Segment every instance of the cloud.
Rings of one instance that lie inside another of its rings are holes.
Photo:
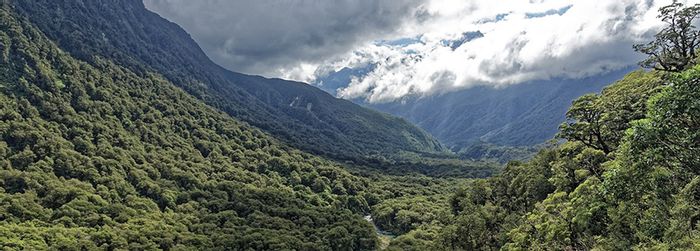
[[[375,70],[364,76],[357,77],[345,88],[338,91],[339,96],[352,99],[361,98],[369,102],[386,102],[412,95],[431,95],[479,85],[502,86],[537,80],[562,79],[576,79],[600,74],[634,65],[642,57],[631,48],[633,44],[649,40],[660,27],[660,23],[657,19],[657,9],[670,1],[619,0],[603,1],[576,0],[572,1],[501,1],[497,3],[488,0],[466,3],[460,6],[443,7],[442,1],[436,0],[430,14],[436,18],[415,30],[422,33],[422,42],[406,47],[390,47],[379,45],[369,45],[356,50],[362,52],[375,52],[380,54],[372,58],[367,57],[368,62],[376,64]],[[480,34],[465,39],[465,34]],[[333,63],[342,67],[343,63],[335,62]]]
[[[181,0],[143,0],[147,8],[178,24],[191,34],[201,47],[215,62],[234,71],[271,76],[280,76],[298,79],[313,73],[318,64],[322,62],[353,50],[360,44],[370,43],[378,37],[387,35],[397,31],[407,24],[417,22],[424,18],[425,11],[421,0],[344,0],[334,1],[312,0],[277,0],[273,1],[243,0],[232,1],[222,0],[205,0],[201,1]]]
[[[651,39],[662,23],[656,19],[658,7],[668,4],[671,0],[529,0],[485,0],[331,1],[309,0],[249,1],[220,1],[146,0],[147,7],[183,26],[215,61],[230,69],[321,84],[322,80],[337,72],[361,68],[371,69],[353,77],[347,85],[338,89],[337,96],[350,99],[363,99],[369,102],[388,102],[407,96],[429,95],[482,85],[497,87],[537,80],[562,79],[575,79],[604,73],[634,65],[641,58],[630,46]]]

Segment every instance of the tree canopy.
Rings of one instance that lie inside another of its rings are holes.
[[[58,48],[30,23],[16,15],[9,4],[0,4],[0,148],[0,245],[4,249],[40,250],[45,249],[74,250],[232,249],[239,250],[371,250],[377,246],[377,238],[372,226],[361,217],[370,210],[366,199],[367,181],[349,173],[337,164],[285,146],[264,133],[209,107],[154,73],[138,74],[107,59],[95,57],[93,65],[80,61]]]
[[[700,14],[700,4],[696,4],[691,6],[687,6],[675,0],[671,4],[660,8],[658,17],[665,23],[665,27],[655,35],[655,40],[649,42],[644,44],[638,44],[634,46],[634,50],[648,55],[648,58],[640,62],[641,67],[652,68],[657,70],[675,72],[680,72],[697,63],[697,51],[700,44],[700,31],[693,25]]]

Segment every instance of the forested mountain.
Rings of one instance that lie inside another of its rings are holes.
[[[568,120],[561,127],[559,137],[569,140],[561,145],[544,149],[528,162],[510,162],[499,175],[491,178],[473,181],[451,196],[448,209],[433,203],[426,211],[424,199],[418,198],[412,202],[402,202],[403,206],[419,203],[418,209],[426,216],[442,212],[443,216],[415,228],[392,241],[388,249],[507,250],[695,250],[700,248],[700,212],[700,172],[700,120],[700,65],[679,73],[669,73],[636,71],[603,90],[601,95],[586,95],[576,100],[567,114]]]
[[[437,198],[441,206],[464,177],[489,177],[495,169],[486,164],[437,159],[384,166],[342,165],[295,148],[205,103],[207,97],[192,95],[155,69],[139,62],[150,57],[132,58],[118,51],[111,55],[97,53],[98,44],[110,38],[105,36],[73,45],[86,51],[65,49],[48,37],[19,6],[28,2],[2,1],[0,5],[0,165],[0,247],[4,250],[155,250],[227,249],[235,250],[376,250],[380,243],[375,229],[363,216],[374,212],[373,207],[391,208],[391,204],[383,203],[419,196]],[[281,88],[291,83],[279,80],[279,89],[289,93],[297,90]],[[358,111],[386,117],[363,108]],[[97,33],[110,26],[93,27]],[[95,6],[110,7],[99,2],[89,2]],[[383,146],[381,136],[372,140]],[[359,108],[346,101],[350,110]],[[78,9],[82,2],[64,2],[75,4]],[[423,175],[446,177],[432,179]],[[340,154],[357,154],[348,150]],[[408,151],[400,154],[414,156]]]
[[[236,118],[251,124],[300,149],[333,157],[346,159],[374,155],[391,156],[401,152],[438,153],[445,151],[439,142],[422,130],[401,119],[358,106],[348,101],[337,99],[318,89],[303,83],[245,75],[229,71],[213,63],[187,33],[178,26],[147,10],[140,0],[81,1],[66,0],[10,1],[18,13],[33,23],[62,49],[78,59],[94,63],[96,56],[113,61],[141,75],[150,71],[157,72],[192,95]]]
[[[543,143],[553,138],[557,131],[557,125],[564,121],[564,114],[573,100],[582,95],[590,93],[597,93],[605,86],[632,70],[624,69],[606,74],[577,80],[560,80],[537,81],[498,88],[483,86],[438,95],[422,97],[407,97],[395,102],[372,104],[366,104],[370,107],[405,118],[426,130],[455,152],[462,152],[472,158],[489,157],[487,152],[479,152],[476,148],[517,147],[528,147]]]
[[[369,210],[364,197],[367,181],[353,176],[335,164],[284,146],[263,133],[207,106],[178,88],[161,75],[148,72],[134,72],[100,56],[93,57],[90,64],[76,59],[56,46],[25,18],[16,14],[11,4],[3,0],[0,11],[0,243],[3,249],[48,250],[122,249],[137,250],[168,249],[211,249],[215,247],[237,249],[372,249],[376,244],[376,237],[371,226],[357,213]]]
[[[490,163],[445,158],[441,145],[422,131],[401,120],[332,97],[304,84],[227,72],[209,61],[184,31],[143,8],[139,1],[44,1],[0,0],[0,250],[518,250],[700,250],[700,67],[697,53],[700,33],[691,25],[700,13],[700,4],[684,10],[677,2],[661,10],[669,25],[650,43],[634,48],[650,56],[656,70],[635,70],[598,92],[574,99],[556,133],[557,143],[543,147],[530,161],[513,161],[499,169]],[[562,102],[555,93],[568,93],[563,85],[549,93],[540,93],[540,87],[523,86],[525,92],[550,97],[551,104]],[[370,161],[341,161],[327,157],[358,159],[371,155],[405,159],[398,162]],[[527,119],[508,128],[521,132],[528,122],[558,116],[549,114]],[[541,137],[523,132],[526,137],[497,141],[503,143]],[[535,105],[542,113],[555,106]],[[684,32],[674,31],[676,23],[685,28]],[[532,102],[513,98],[518,105]]]

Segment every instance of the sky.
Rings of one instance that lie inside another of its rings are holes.
[[[144,0],[146,7],[185,29],[213,61],[233,71],[300,81],[322,86],[323,80],[344,69],[362,69],[362,74],[352,76],[348,82],[336,89],[337,97],[361,100],[373,103],[389,102],[403,97],[439,94],[480,85],[499,87],[531,81],[555,79],[576,79],[593,76],[635,65],[642,57],[631,48],[633,44],[649,41],[662,26],[657,17],[659,7],[667,5],[671,0],[461,0],[235,0]],[[686,1],[693,4],[700,0]]]

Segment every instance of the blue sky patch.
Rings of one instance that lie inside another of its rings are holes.
[[[476,23],[494,23],[499,22],[505,19],[510,13],[499,13],[501,14],[497,14],[494,18],[488,18],[480,20]]]
[[[569,5],[558,9],[551,9],[544,12],[540,12],[528,13],[525,14],[527,19],[534,18],[538,18],[553,15],[560,15],[560,16],[566,13],[573,5]]]
[[[441,42],[443,46],[445,46],[449,47],[453,50],[454,50],[459,47],[465,43],[479,38],[484,37],[484,34],[479,31],[470,31],[468,32],[464,32],[460,38],[453,40],[442,40]]]
[[[375,41],[375,45],[380,45],[398,47],[404,47],[409,45],[414,44],[422,43],[420,34],[419,36],[405,38],[401,38],[393,40],[381,40]]]

